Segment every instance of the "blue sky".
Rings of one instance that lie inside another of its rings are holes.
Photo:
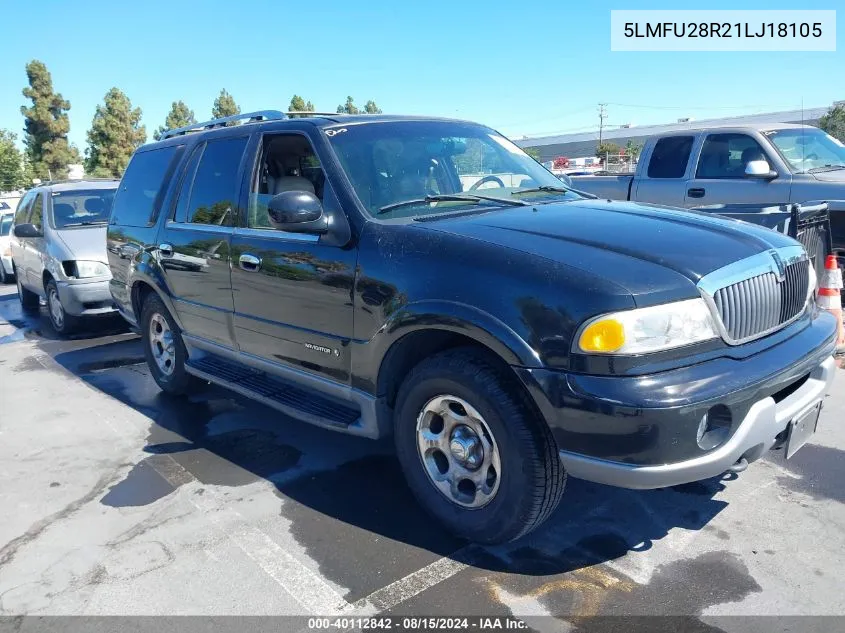
[[[244,111],[286,107],[294,92],[314,102],[318,109],[333,111],[350,94],[361,105],[372,97],[385,112],[453,116],[484,122],[512,136],[581,131],[597,126],[597,102],[608,102],[609,125],[669,122],[683,115],[698,118],[793,108],[823,106],[845,97],[845,52],[840,25],[836,53],[611,53],[609,28],[611,8],[671,9],[683,6],[677,2],[637,2],[460,0],[419,2],[302,1],[194,2],[151,0],[140,2],[39,0],[39,14],[33,14],[31,0],[4,0],[0,13],[4,25],[0,69],[0,126],[22,135],[21,90],[26,83],[24,65],[34,57],[46,63],[58,91],[72,103],[70,139],[82,149],[95,108],[112,85],[122,89],[142,111],[149,138],[163,121],[172,101],[182,98],[201,120],[209,117],[214,96],[225,86]],[[710,0],[683,8],[766,9],[836,9],[841,2],[767,0],[763,2]]]

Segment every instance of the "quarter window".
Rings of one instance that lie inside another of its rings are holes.
[[[43,194],[37,194],[37,195],[32,206],[32,211],[29,222],[41,230],[43,225]]]
[[[16,225],[26,223],[30,205],[35,194],[31,191],[26,193],[19,203],[15,213],[14,222]]]
[[[198,164],[191,188],[190,199],[187,211],[187,222],[223,226],[233,226],[235,222],[236,199],[238,190],[238,172],[247,141],[247,137],[240,137],[209,141],[206,145]]]
[[[648,178],[682,178],[685,174],[693,143],[693,136],[673,136],[659,139],[656,144],[649,161]]]

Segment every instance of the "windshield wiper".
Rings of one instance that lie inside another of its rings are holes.
[[[833,165],[829,164],[823,166],[812,168],[806,171],[806,173],[817,173],[829,171],[833,171],[845,169],[845,165]]]
[[[567,193],[571,192],[586,198],[597,199],[595,195],[575,189],[562,186],[557,186],[544,185],[533,188],[521,189],[511,192],[511,195],[514,195],[526,193],[548,192],[557,193]]]
[[[67,223],[58,228],[63,228],[79,226],[91,226],[96,225],[107,224],[108,220],[101,220],[97,221],[84,221]]]
[[[482,201],[489,201],[498,203],[503,205],[518,206],[524,206],[530,204],[524,201],[474,194],[438,194],[434,195],[429,195],[422,198],[406,200],[386,205],[379,208],[376,215],[380,215],[401,207],[422,204],[438,202],[466,202],[478,204]]]

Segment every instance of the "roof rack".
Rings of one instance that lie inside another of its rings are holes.
[[[339,113],[304,111],[289,111],[285,113],[289,116],[314,116],[327,117],[348,116],[348,113]]]
[[[190,133],[224,126],[228,123],[244,120],[248,123],[273,120],[281,120],[287,118],[286,114],[280,111],[274,110],[265,110],[253,112],[245,113],[224,117],[169,130],[164,131],[161,135],[160,140],[164,140],[170,138]]]
[[[41,182],[38,184],[32,186],[39,187],[50,186],[58,184],[89,182],[96,182],[100,181],[105,182],[120,180],[119,178],[101,177],[90,177],[84,176],[81,178],[77,178],[57,179]]]

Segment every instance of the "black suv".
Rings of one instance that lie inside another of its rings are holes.
[[[586,198],[573,191],[495,130],[463,121],[374,115],[288,114],[266,110],[166,132],[163,140],[136,150],[116,195],[107,239],[112,294],[124,317],[140,330],[152,375],[164,391],[183,394],[198,380],[217,383],[307,422],[372,439],[392,434],[409,486],[426,508],[456,533],[481,542],[502,542],[527,533],[550,515],[563,493],[565,474],[632,489],[663,487],[741,470],[769,449],[784,447],[788,458],[811,436],[834,371],[835,319],[814,307],[815,274],[800,243],[768,229],[693,212]]]

